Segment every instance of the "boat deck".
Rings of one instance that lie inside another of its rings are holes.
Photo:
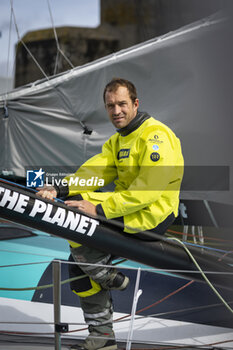
[[[55,345],[53,338],[47,338],[35,336],[23,336],[4,334],[0,334],[0,350],[37,350],[41,349],[42,350],[55,350]],[[131,343],[131,350],[137,349],[144,350],[142,349],[157,350],[181,349],[185,350],[198,349],[207,349],[209,347],[201,347],[189,346],[185,347],[184,345],[178,346],[179,345],[172,346],[170,343],[169,345],[165,344],[161,344]],[[62,339],[61,350],[69,350],[72,345],[77,343],[77,339]],[[117,342],[119,350],[125,350],[127,344],[124,342]],[[208,349],[213,349],[213,347],[211,347]]]

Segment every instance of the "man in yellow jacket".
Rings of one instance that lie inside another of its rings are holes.
[[[80,167],[75,174],[66,178],[69,186],[49,187],[43,188],[38,194],[45,198],[60,197],[69,197],[65,202],[68,206],[72,206],[92,216],[99,216],[108,219],[114,219],[122,223],[122,230],[130,234],[134,234],[142,239],[146,238],[142,232],[147,231],[162,235],[178,214],[179,198],[180,187],[183,175],[183,158],[179,139],[167,126],[151,117],[146,113],[138,112],[139,103],[135,86],[128,80],[117,78],[111,81],[106,85],[103,96],[106,109],[110,119],[118,131],[103,145],[102,152],[91,158]],[[90,334],[84,342],[83,349],[89,350],[104,349],[112,350],[117,349],[114,333],[112,327],[112,307],[110,290],[114,289],[123,290],[128,286],[129,278],[113,268],[95,266],[96,263],[105,265],[111,263],[111,255],[70,241],[72,259],[78,262],[93,263],[87,266],[80,265],[80,269],[89,276],[88,281],[83,281],[82,286],[72,285],[72,290],[80,296],[80,301],[89,330]],[[100,186],[98,181],[92,182],[92,186],[76,186],[74,181],[70,181],[72,177],[86,180],[93,177],[104,180],[104,186],[114,181],[115,185],[114,192],[96,192]],[[74,275],[76,271],[71,271]]]

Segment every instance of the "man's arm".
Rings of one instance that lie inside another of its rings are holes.
[[[97,216],[96,207],[95,205],[90,202],[86,200],[66,200],[64,203],[68,206],[75,207],[81,211],[82,211],[91,216]],[[56,189],[52,186],[46,186],[42,188],[37,188],[38,192],[36,194],[41,197],[47,199],[52,200],[57,197],[57,193]]]
[[[90,191],[94,191],[99,188],[100,181],[96,181],[103,178],[103,185],[106,185],[111,182],[115,179],[117,175],[117,171],[115,165],[112,154],[111,139],[110,139],[102,146],[102,153],[96,155],[85,162],[76,172],[76,173],[68,176],[64,179],[68,186],[46,186],[42,188],[38,188],[39,192],[37,194],[43,198],[51,199],[58,197],[65,197],[72,196]],[[81,210],[90,215],[95,216],[97,215],[96,210],[96,206],[90,202],[86,200],[68,200],[64,202],[66,205],[75,207]],[[86,186],[78,185],[78,180],[76,185],[75,179],[78,179],[81,184],[80,179],[86,180]]]
[[[117,170],[114,161],[113,152],[110,138],[102,147],[102,153],[98,154],[94,156],[88,160],[77,170],[75,174],[71,174],[64,179],[68,186],[59,186],[59,191],[62,195],[66,191],[66,197],[84,193],[89,192],[95,191],[104,186],[112,182],[117,176]]]

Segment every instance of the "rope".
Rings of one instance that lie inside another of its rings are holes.
[[[203,248],[207,250],[212,250],[217,252],[224,253],[224,257],[225,256],[231,252],[229,251],[228,251],[220,249],[207,246],[201,245],[194,243],[187,242],[183,242],[184,244],[200,248]]]
[[[16,288],[10,288],[0,287],[0,290],[5,291],[23,291],[36,290],[40,290],[49,288],[53,287],[53,283],[51,284],[50,284],[34,287]],[[86,275],[82,275],[80,276],[79,276],[64,280],[61,283],[61,285],[66,284],[66,283],[81,279],[82,278],[86,277]]]
[[[22,39],[21,39],[18,28],[16,18],[14,11],[13,4],[13,0],[10,0],[11,6],[11,10],[13,17],[15,27],[18,39],[22,44],[30,56],[33,60],[34,62],[40,70],[46,79],[49,80],[48,76],[46,74],[34,56],[28,48]]]
[[[218,261],[222,261],[227,255],[228,257],[228,255],[233,253],[233,250],[226,252],[222,257],[218,259]]]
[[[13,267],[25,266],[39,264],[47,264],[51,262],[49,261],[42,261],[38,262],[34,262],[26,263],[22,263],[7,265],[1,265],[0,268],[4,268]],[[11,252],[19,253],[16,251],[0,250],[1,251],[6,252],[8,252],[13,253]]]
[[[180,313],[197,311],[214,308],[221,306],[222,306],[222,303],[214,303],[216,304],[212,304],[206,305],[193,307],[180,309],[175,310],[171,311],[156,313],[148,315],[147,317],[158,317],[170,315]],[[233,304],[233,301],[229,301],[228,304]]]
[[[136,314],[138,314],[155,306],[166,300],[172,296],[180,292],[180,291],[184,289],[190,285],[195,281],[193,280],[190,281],[181,287],[174,291],[169,294],[161,299],[152,304],[141,309],[136,312]],[[129,314],[124,316],[123,316],[114,320],[114,322],[118,322],[118,321],[122,320],[131,316],[131,314]]]
[[[36,290],[40,290],[49,288],[53,287],[53,283],[50,284],[34,287],[14,288],[2,287],[0,287],[0,291],[25,291]],[[63,285],[70,282],[81,279],[88,276],[85,273],[84,275],[78,276],[61,281],[61,285]],[[110,266],[115,266],[127,261],[127,259],[123,259],[121,260],[116,262],[111,265],[108,266],[112,267]],[[30,263],[26,264],[22,264],[12,265],[13,266],[28,265],[32,264]],[[33,263],[35,264],[39,264],[42,262],[36,262],[38,263]],[[43,261],[42,263],[44,263]],[[9,267],[8,265],[7,267]]]
[[[9,68],[10,52],[11,37],[12,27],[12,19],[13,15],[11,10],[10,21],[9,31],[8,46],[7,63],[7,78],[5,92],[6,90],[6,95],[7,95],[9,84],[8,86],[9,80]],[[5,107],[6,105],[6,98],[5,100]]]
[[[167,350],[184,349],[206,349],[206,347],[212,347],[212,346],[226,343],[233,342],[233,339],[229,340],[225,340],[213,343],[206,344],[188,345],[174,345],[162,346],[150,348],[140,348],[140,350]],[[132,350],[138,350],[138,348],[132,348]]]
[[[182,241],[179,240],[179,239],[172,237],[170,238],[168,238],[168,239],[179,242],[183,247],[193,262],[194,264],[200,272],[202,276],[212,290],[213,290],[216,295],[226,307],[233,315],[233,310],[220,294],[213,285],[207,277],[198,263],[192,254]]]
[[[184,289],[193,283],[195,281],[191,280],[193,281],[190,281],[176,290],[172,292],[166,296],[152,304],[149,305],[137,311],[136,314],[138,314],[152,307],[157,305],[174,295],[178,293],[182,290]],[[132,314],[128,314],[124,316],[118,318],[113,321],[114,323],[117,322],[122,321],[122,320],[130,317],[131,315]],[[66,332],[69,333],[78,332],[84,330],[88,328],[83,328],[81,329],[77,329],[70,331]]]
[[[233,241],[233,240],[227,240],[218,238],[208,237],[210,236],[205,236],[205,239],[208,239],[212,241],[222,242],[225,243],[223,242],[227,243],[231,243],[232,245]],[[176,234],[181,235],[183,235],[183,233],[175,230],[168,229],[167,232]],[[193,235],[191,234],[186,233],[188,234],[186,235],[193,238]],[[197,235],[194,236],[197,238],[199,238],[199,236]]]
[[[193,281],[190,281],[176,290],[172,292],[166,296],[152,304],[145,307],[137,311],[136,314],[138,314],[152,307],[157,305],[162,302],[174,295],[178,293],[182,290],[184,289],[193,283],[195,281],[191,280]],[[115,323],[123,320],[124,319],[128,318],[132,315],[131,314],[127,314],[127,315],[120,317],[114,320],[113,319],[113,323]],[[87,327],[85,328],[77,329],[66,332],[67,333],[73,333],[82,331],[87,329]]]
[[[55,63],[54,74],[56,74],[56,71],[58,63],[58,52],[60,52],[65,59],[69,64],[72,67],[70,68],[74,68],[74,66],[71,62],[67,57],[63,51],[61,50],[57,34],[56,29],[54,25],[54,23],[51,9],[49,0],[47,0],[48,7],[51,21],[53,29],[55,39],[57,48],[56,62]]]

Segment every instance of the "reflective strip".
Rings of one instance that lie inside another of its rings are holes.
[[[97,326],[102,325],[112,323],[113,319],[112,315],[111,318],[105,321],[101,321],[103,322],[94,320],[89,321],[89,320],[85,322],[89,325]]]
[[[92,264],[93,265],[84,266],[86,265],[81,266],[82,269],[86,271],[90,271],[95,269],[99,267],[94,264],[106,264],[106,262],[108,262],[111,256],[112,255],[109,255],[107,256],[103,259]]]
[[[84,317],[86,318],[93,319],[106,316],[109,312],[110,314],[110,311],[108,307],[107,309],[106,309],[103,311],[99,313],[89,314],[91,313],[84,313]]]
[[[105,275],[109,272],[109,269],[105,268],[96,274],[92,274],[92,278],[93,276],[96,280],[97,279]]]
[[[69,244],[72,248],[76,248],[81,246],[81,244],[73,242],[74,241],[69,241],[68,239]]]
[[[97,293],[101,290],[102,290],[101,286],[90,278],[90,283],[91,281],[92,288],[86,291],[80,292],[78,292],[74,290],[71,290],[80,297],[88,297],[93,295]]]

